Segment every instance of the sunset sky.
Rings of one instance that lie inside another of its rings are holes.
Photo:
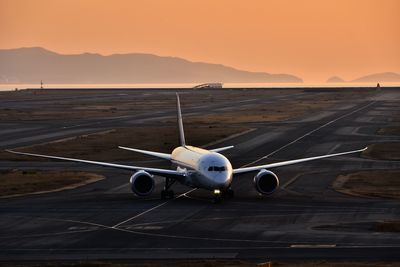
[[[103,54],[124,53],[133,52],[182,57],[189,60],[223,64],[245,70],[295,74],[310,83],[325,82],[330,76],[337,75],[348,80],[368,74],[388,71],[400,73],[400,0],[208,0],[0,0],[0,49],[9,48],[39,46],[61,53],[72,53],[91,52]]]

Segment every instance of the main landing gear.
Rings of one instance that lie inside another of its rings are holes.
[[[170,199],[174,198],[174,191],[169,188],[174,184],[176,180],[174,179],[166,178],[164,189],[161,192],[161,198],[164,199]]]

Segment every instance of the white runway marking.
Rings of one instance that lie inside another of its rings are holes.
[[[287,245],[287,241],[269,240],[245,239],[216,238],[208,237],[201,237],[191,236],[177,235],[163,234],[143,232],[130,230],[122,228],[117,228],[101,224],[84,221],[51,218],[35,217],[37,219],[41,219],[45,220],[75,223],[93,226],[97,226],[103,229],[115,230],[118,231],[133,234],[145,236],[155,237],[172,238],[192,240],[211,241],[236,242],[256,243],[263,244],[269,243],[274,244],[281,244],[287,248],[297,248],[295,247],[291,247]],[[367,247],[377,247],[375,248],[384,247],[400,247],[400,244],[382,244],[375,246],[371,246],[367,244],[353,243],[343,243],[341,244],[335,244],[335,246],[346,247],[358,247],[362,248]],[[304,246],[317,246],[322,244],[320,243],[314,243],[312,242],[308,243],[303,240],[290,240],[295,244],[300,244]],[[24,215],[20,217],[25,217]]]
[[[336,244],[294,244],[290,245],[290,248],[332,248],[336,247]]]
[[[374,101],[360,108],[349,113],[343,115],[320,126],[310,131],[296,139],[279,148],[272,152],[267,155],[260,158],[241,167],[246,167],[254,164],[275,154],[280,151],[297,142],[306,137],[323,128],[339,120],[349,116],[366,108],[370,106],[376,102]]]
[[[92,229],[81,230],[67,231],[57,232],[53,233],[41,234],[21,235],[7,236],[0,236],[0,239],[11,239],[30,238],[34,238],[50,236],[66,235],[71,234],[81,233],[97,231],[98,230],[97,226],[95,230],[94,228]]]
[[[128,219],[114,225],[110,228],[116,228],[121,225],[139,217],[152,211],[158,208],[163,206],[172,201],[186,195],[195,190],[197,189],[195,188],[196,189],[192,189],[184,193],[179,195],[179,196],[175,198],[164,202],[151,208],[144,211]]]
[[[119,247],[112,247],[108,248],[98,247],[99,248],[93,247],[95,248],[54,248],[50,249],[42,248],[29,248],[7,249],[3,249],[3,251],[59,251],[111,251],[116,250],[121,251],[121,250],[144,251],[149,251],[147,250],[156,251],[173,251],[188,250],[188,247],[160,247],[162,248],[154,247],[125,247],[122,249]],[[281,249],[295,249],[298,247],[284,246],[247,246],[243,247],[237,246],[224,246],[222,247],[208,246],[206,247],[191,247],[190,250],[232,250],[232,249],[236,250],[240,249],[253,250]],[[393,245],[344,245],[342,246],[336,245],[331,249],[338,248],[344,249],[365,248],[399,248],[400,246],[398,243]]]

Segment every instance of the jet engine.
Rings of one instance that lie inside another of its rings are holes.
[[[264,195],[269,195],[275,192],[276,190],[279,186],[279,180],[275,173],[272,172],[264,169],[263,169],[259,171],[259,172],[254,178],[254,184],[258,192]]]
[[[146,171],[141,170],[136,172],[131,176],[130,180],[131,190],[137,195],[141,197],[144,197],[150,195],[153,191],[155,187],[155,183],[152,175],[146,172]]]

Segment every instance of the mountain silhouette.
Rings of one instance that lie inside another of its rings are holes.
[[[276,83],[283,82],[287,83],[296,82],[302,82],[301,78],[287,74],[272,74],[261,72],[247,72],[222,65],[188,61],[184,59],[173,57],[163,57],[150,54],[133,53],[129,54],[116,54],[105,56],[98,54],[88,53],[69,55],[60,54],[38,47],[31,48],[6,49],[0,50],[0,83],[38,83],[41,79],[46,83],[90,83],[94,84],[101,83],[178,83],[233,82],[255,82]]]
[[[351,82],[358,83],[362,82],[360,83],[366,82],[370,83],[371,82],[375,83],[382,82],[400,82],[400,74],[399,74],[392,72],[385,72],[381,73],[377,73],[364,76],[358,78],[353,80],[347,81],[346,81],[341,78],[337,76],[334,76],[330,78],[325,82],[330,83],[335,83],[348,82],[353,83]]]
[[[400,82],[400,74],[395,73],[391,72],[382,72],[384,73],[379,73],[367,75],[356,79],[354,80],[351,81],[353,82]]]
[[[343,79],[337,76],[333,76],[331,77],[325,82],[330,83],[341,83],[345,82]]]

